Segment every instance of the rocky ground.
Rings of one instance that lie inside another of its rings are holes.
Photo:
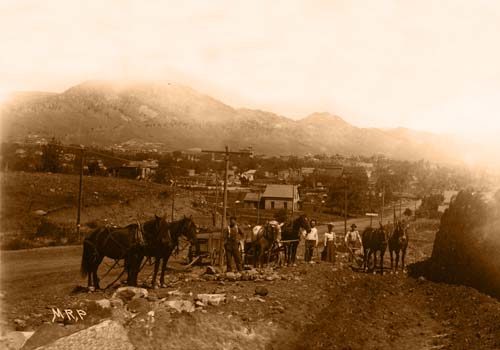
[[[72,292],[62,296],[54,291],[58,298],[52,305],[48,296],[39,296],[45,303],[35,314],[29,312],[37,300],[27,300],[24,304],[7,291],[3,298],[7,306],[7,322],[3,328],[2,344],[15,348],[27,338],[24,349],[34,349],[42,345],[47,349],[77,348],[164,349],[380,349],[388,347],[398,349],[500,349],[500,303],[496,300],[467,287],[433,283],[422,278],[414,279],[401,272],[397,274],[386,271],[384,275],[359,272],[350,267],[342,254],[335,265],[323,262],[312,264],[301,263],[296,267],[287,267],[278,269],[248,270],[241,275],[220,273],[204,266],[187,271],[169,271],[167,288],[155,289],[114,289],[90,293],[84,288],[73,287]],[[414,237],[409,260],[416,261],[430,253],[432,238],[427,232]],[[53,307],[84,311],[86,315],[80,318],[57,317],[52,323]]]

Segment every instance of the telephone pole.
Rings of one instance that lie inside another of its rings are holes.
[[[78,201],[77,218],[77,222],[76,224],[78,240],[81,241],[80,231],[81,225],[81,211],[82,203],[83,181],[84,159],[84,149],[82,146],[80,156],[81,157],[80,162],[80,166],[79,187]]]
[[[171,213],[171,217],[172,223],[174,220],[174,216],[175,202],[175,198],[176,192],[175,190],[176,186],[176,182],[174,179],[172,182],[172,196]]]
[[[224,180],[223,206],[223,210],[221,224],[221,238],[219,242],[219,252],[222,252],[223,242],[224,237],[222,237],[223,232],[226,225],[227,205],[227,198],[228,176],[230,155],[249,155],[253,153],[249,152],[231,152],[228,146],[225,146],[225,150],[223,151],[206,150],[202,150],[202,152],[207,153],[211,153],[224,154],[225,167]],[[222,264],[222,256],[223,255],[219,254],[219,261],[218,263],[220,267]]]
[[[381,217],[381,224],[383,225],[384,212],[385,202],[385,185],[383,186],[382,195],[382,200]]]

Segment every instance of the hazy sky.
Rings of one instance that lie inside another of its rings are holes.
[[[263,109],[296,118],[318,111],[329,111],[359,126],[397,127],[402,126],[486,139],[500,133],[500,30],[500,1],[472,0],[438,1],[434,0],[298,1],[138,1],[0,0],[0,97],[13,90],[38,90],[61,91],[84,80],[95,79],[148,79],[176,81],[193,87],[231,105]]]

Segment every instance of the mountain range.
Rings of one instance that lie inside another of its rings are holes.
[[[232,150],[252,146],[257,153],[273,155],[303,155],[308,153],[317,154],[372,155],[381,154],[398,159],[427,159],[433,161],[459,161],[466,145],[449,137],[401,128],[390,129],[362,128],[350,124],[338,116],[327,113],[314,113],[300,120],[296,120],[261,110],[235,108],[186,86],[173,83],[145,82],[123,83],[108,81],[89,81],[72,87],[61,93],[31,92],[18,93],[0,108],[3,140],[22,140],[29,135],[38,135],[48,138],[55,137],[65,143],[105,146],[131,144],[138,145],[150,143],[159,144],[165,149],[175,150],[193,148],[221,148],[227,144]]]

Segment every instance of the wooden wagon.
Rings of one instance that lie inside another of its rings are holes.
[[[190,246],[188,255],[189,259],[189,263],[197,259],[199,264],[207,263],[213,266],[218,265],[220,260],[220,262],[224,267],[226,263],[226,254],[222,237],[221,232],[205,232],[196,234],[199,246],[199,255],[196,255],[195,248],[196,247]],[[243,242],[240,246],[240,250],[242,257],[242,262],[245,263],[245,252],[249,242]]]

